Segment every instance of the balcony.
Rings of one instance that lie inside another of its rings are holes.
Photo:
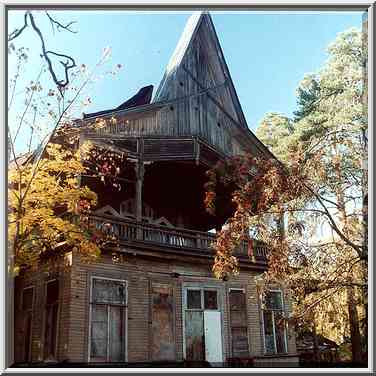
[[[180,228],[161,226],[143,223],[139,223],[107,215],[91,216],[90,221],[99,229],[113,233],[119,240],[120,244],[131,245],[136,245],[153,248],[154,247],[162,248],[167,251],[179,251],[183,254],[188,252],[191,255],[213,255],[211,244],[215,239],[215,235],[207,232],[194,231]],[[248,256],[248,241],[243,241],[240,247],[236,250],[234,254],[244,260],[245,259],[253,262],[266,264],[267,258],[267,246],[256,243],[252,249],[254,255]]]

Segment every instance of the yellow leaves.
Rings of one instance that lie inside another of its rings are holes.
[[[18,276],[20,271],[20,267],[18,266],[17,266],[13,268],[13,275],[14,277]]]
[[[43,255],[47,253],[51,256],[60,254],[62,245],[70,247],[76,246],[79,253],[84,255],[87,260],[93,260],[101,253],[97,244],[91,241],[90,234],[82,223],[78,221],[74,222],[74,214],[78,201],[85,200],[89,203],[89,207],[96,205],[97,195],[87,187],[78,187],[77,174],[85,171],[80,159],[80,153],[73,153],[60,145],[50,144],[47,148],[47,157],[41,160],[35,176],[32,175],[32,165],[22,166],[19,171],[15,168],[8,172],[10,185],[9,194],[9,218],[10,222],[8,230],[9,239],[14,245],[16,266],[26,265],[31,266],[40,262]],[[19,196],[19,186],[21,190],[21,196]]]
[[[92,142],[88,141],[85,141],[80,147],[76,153],[76,154],[75,158],[78,160],[84,160],[88,158],[89,158],[90,153],[92,150],[94,146]]]

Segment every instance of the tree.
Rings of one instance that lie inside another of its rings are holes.
[[[110,52],[109,48],[104,49],[102,57],[93,69],[89,70],[85,64],[77,65],[74,58],[65,53],[47,48],[45,38],[35,14],[30,11],[25,11],[22,25],[11,32],[8,36],[8,57],[14,72],[8,83],[8,112],[9,116],[8,133],[8,144],[11,163],[9,177],[9,207],[10,211],[9,242],[11,270],[23,264],[34,264],[41,254],[54,249],[63,238],[66,246],[72,246],[74,238],[79,244],[79,248],[86,249],[87,256],[98,253],[97,245],[88,243],[84,235],[71,220],[74,216],[73,208],[77,205],[80,197],[91,207],[95,202],[95,195],[86,188],[78,186],[74,181],[85,168],[78,158],[81,151],[74,151],[81,129],[74,120],[82,108],[91,103],[91,99],[85,96],[85,92],[97,78],[100,70],[108,59]],[[30,50],[23,46],[17,48],[17,43],[22,43],[22,36],[29,30],[36,34],[41,44],[41,68],[34,80],[29,80],[28,67]],[[48,12],[43,12],[53,30],[77,33],[70,28],[75,22],[62,23]],[[56,210],[60,206],[65,208],[64,217],[56,216]],[[107,73],[113,75],[122,67],[118,63],[114,69]],[[97,165],[99,171],[101,161],[92,159]],[[96,123],[91,126],[96,129],[102,124]],[[59,139],[60,145],[49,145]],[[63,67],[62,73],[57,69],[58,64]],[[20,159],[20,150],[26,152]],[[56,66],[54,58],[59,60]],[[55,193],[56,197],[49,194]]]
[[[361,361],[359,315],[365,315],[359,308],[365,305],[367,290],[367,263],[368,251],[363,242],[364,237],[362,217],[362,192],[365,172],[362,168],[364,148],[362,135],[367,124],[363,114],[362,97],[364,93],[362,83],[362,67],[366,58],[362,49],[361,32],[350,30],[340,34],[328,49],[329,59],[317,74],[305,77],[298,89],[298,107],[293,120],[279,114],[268,114],[259,126],[258,136],[269,147],[281,162],[248,156],[235,157],[223,164],[218,165],[208,173],[206,204],[209,211],[215,211],[217,187],[232,184],[236,187],[231,195],[237,209],[217,237],[215,245],[216,254],[213,270],[218,279],[238,271],[237,261],[232,252],[241,239],[248,238],[250,228],[254,236],[270,245],[269,270],[264,277],[264,283],[277,282],[292,290],[296,299],[295,318],[310,320],[313,312],[320,317],[328,313],[327,306],[334,302],[332,313],[340,306],[342,313],[345,306],[352,342],[353,361]],[[320,235],[320,228],[327,236]],[[270,222],[270,216],[274,217],[275,221]],[[342,325],[339,317],[336,324]]]
[[[84,168],[80,160],[80,155],[64,149],[61,145],[51,144],[47,148],[45,157],[40,160],[38,171],[32,180],[33,163],[26,163],[17,169],[11,169],[9,173],[9,208],[8,223],[9,239],[13,239],[15,254],[15,267],[18,271],[20,267],[37,267],[41,261],[54,259],[63,252],[75,248],[88,259],[99,255],[100,251],[98,245],[91,241],[91,236],[86,215],[91,207],[96,204],[96,194],[85,187],[79,187],[77,178],[77,174],[82,173]],[[29,191],[25,195],[25,190]]]
[[[103,166],[106,162],[106,149],[99,154],[98,149],[87,143],[77,150],[58,144],[48,144],[44,157],[40,161],[38,170],[32,180],[33,163],[25,163],[18,169],[11,169],[9,173],[9,210],[8,223],[9,239],[13,239],[15,254],[15,268],[36,268],[42,263],[52,263],[57,260],[67,252],[74,250],[80,255],[82,260],[89,262],[97,259],[104,247],[109,246],[116,250],[118,245],[116,236],[105,228],[97,229],[94,224],[90,222],[91,209],[96,205],[97,195],[86,186],[80,186],[78,177],[82,174],[92,170],[92,165]],[[122,156],[111,155],[112,165],[122,164]],[[116,176],[106,173],[105,177],[113,180]],[[86,166],[90,160],[90,167]],[[98,171],[95,176],[100,175]]]

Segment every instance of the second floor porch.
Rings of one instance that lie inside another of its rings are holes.
[[[136,221],[119,218],[114,217],[110,215],[103,214],[90,216],[90,221],[96,228],[113,235],[119,240],[120,247],[133,246],[147,250],[151,250],[156,249],[165,253],[172,253],[193,256],[206,256],[210,257],[214,256],[214,251],[211,244],[215,241],[216,233],[191,230],[163,225],[158,225],[147,223],[140,223]],[[249,241],[242,241],[234,253],[239,259],[244,262],[262,265],[266,267],[268,250],[266,245],[251,238]]]

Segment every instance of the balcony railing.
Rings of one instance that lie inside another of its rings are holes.
[[[215,239],[215,234],[178,228],[173,228],[165,226],[160,226],[149,224],[135,222],[109,216],[102,215],[100,216],[91,216],[90,221],[99,229],[113,233],[120,241],[136,242],[140,241],[161,246],[179,248],[190,250],[198,251],[202,250],[207,252],[211,250],[211,245]],[[253,242],[256,245],[249,249],[247,240],[243,242],[234,253],[238,256],[245,256],[250,257],[249,252],[252,251],[255,261],[266,262],[267,256],[267,247]]]

